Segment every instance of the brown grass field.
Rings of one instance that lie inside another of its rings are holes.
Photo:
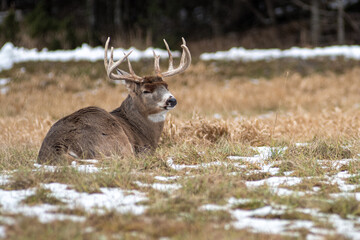
[[[291,209],[283,214],[267,214],[263,219],[311,220],[314,225],[330,232],[319,234],[325,239],[343,239],[352,238],[335,231],[335,225],[324,219],[320,220],[308,213],[297,212],[297,208],[312,209],[327,214],[334,214],[343,219],[352,219],[360,216],[360,202],[355,198],[337,198],[330,202],[326,201],[332,194],[341,192],[337,183],[323,181],[328,177],[343,171],[351,174],[358,174],[360,166],[357,160],[360,152],[360,68],[359,63],[342,59],[335,61],[322,59],[314,61],[282,60],[271,62],[244,63],[238,62],[203,62],[196,59],[186,73],[168,80],[170,90],[178,101],[177,107],[168,114],[160,146],[153,156],[140,156],[134,159],[122,159],[117,156],[94,164],[103,170],[97,173],[86,173],[69,170],[66,165],[63,171],[48,172],[44,169],[35,172],[34,162],[43,139],[52,124],[61,118],[81,108],[92,105],[101,107],[109,111],[119,106],[127,95],[125,87],[107,81],[102,63],[77,62],[67,63],[40,62],[19,64],[10,70],[1,72],[0,77],[10,77],[9,92],[0,96],[0,169],[10,176],[10,181],[0,187],[6,191],[33,188],[38,189],[32,197],[24,200],[23,204],[44,204],[62,205],[61,200],[52,197],[41,185],[55,182],[67,184],[79,192],[98,193],[103,186],[142,191],[147,194],[147,211],[141,215],[123,214],[112,211],[100,214],[78,209],[60,208],[56,211],[87,218],[82,222],[73,222],[69,220],[43,223],[36,218],[17,213],[1,212],[0,225],[5,226],[7,238],[12,239],[244,239],[305,239],[316,232],[303,228],[294,230],[295,235],[261,233],[244,228],[240,229],[228,224],[235,219],[228,211],[203,211],[197,210],[205,204],[218,204],[224,206],[230,197],[254,199],[250,204],[232,206],[233,209],[256,209],[266,206],[285,205]],[[276,176],[285,176],[284,172],[291,171],[290,176],[299,177],[309,176],[296,185],[281,187],[298,192],[321,188],[315,193],[305,192],[307,197],[279,196],[271,192],[270,187],[266,185],[253,189],[246,186],[245,182],[266,179],[275,175],[253,171],[262,168],[255,164],[248,164],[244,171],[230,165],[229,156],[254,156],[254,147],[260,146],[289,147],[284,154],[273,153],[270,159],[272,166],[280,169]],[[156,175],[180,177],[169,182],[179,184],[181,188],[170,193],[133,183],[137,181],[147,184],[157,183]],[[211,167],[177,171],[169,167],[167,160],[171,156],[176,164],[194,165],[219,161],[229,164]],[[152,74],[152,61],[143,61],[133,64],[137,73]],[[350,164],[344,164],[340,168],[332,167],[331,163],[320,164],[319,160],[338,161],[342,159],[354,159]],[[353,175],[343,180],[356,186],[360,183],[358,175]],[[296,147],[296,143],[309,143],[303,147]],[[7,223],[4,218],[12,218],[15,223]]]

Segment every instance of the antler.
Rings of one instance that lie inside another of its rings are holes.
[[[183,44],[181,45],[182,49],[183,49],[179,67],[178,66],[175,70],[173,67],[173,58],[171,52],[167,43],[165,39],[162,40],[164,41],[169,57],[169,67],[167,71],[162,73],[161,74],[159,63],[160,56],[155,54],[153,51],[154,55],[154,61],[155,73],[163,77],[167,77],[175,75],[183,72],[190,66],[191,60],[191,55],[184,38],[182,38]]]
[[[107,76],[112,80],[126,80],[136,82],[142,82],[143,78],[136,75],[132,68],[130,61],[128,57],[132,52],[131,50],[128,54],[124,53],[124,57],[120,59],[116,62],[113,61],[113,47],[111,47],[111,53],[109,63],[108,60],[107,56],[108,46],[110,41],[110,37],[108,37],[105,46],[104,61],[104,65],[107,72]],[[123,70],[117,69],[117,67],[127,58],[128,66],[130,73],[127,72]],[[118,75],[112,72],[116,69],[118,73]]]

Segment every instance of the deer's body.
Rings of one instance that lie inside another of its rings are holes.
[[[102,109],[95,107],[89,107],[80,110],[60,120],[53,125],[46,136],[39,151],[38,160],[41,163],[54,163],[60,160],[71,157],[88,158],[99,158],[101,154],[106,155],[113,153],[117,153],[126,156],[133,154],[133,149],[121,123],[121,120]]]
[[[135,75],[129,62],[130,74],[118,69],[119,74],[112,73],[116,68],[127,56],[113,64],[111,55],[109,64],[107,61],[106,51],[108,42],[107,41],[105,53],[105,65],[110,79],[123,80],[129,92],[129,96],[124,100],[120,107],[110,112],[97,107],[89,107],[81,109],[57,121],[50,129],[45,138],[39,151],[38,160],[39,163],[56,163],[63,160],[72,160],[78,158],[97,158],[114,154],[122,156],[131,156],[135,154],[154,150],[157,146],[163,129],[165,117],[167,112],[175,107],[176,100],[169,91],[167,85],[162,79],[163,75],[171,73],[169,76],[178,73],[181,66],[184,65],[184,56],[178,69],[172,69],[172,59],[168,48],[171,61],[169,71],[159,75],[158,56],[155,56],[155,70],[158,76],[146,77],[141,78]]]
[[[129,96],[120,107],[109,113],[103,109],[96,107],[89,107],[81,109],[68,116],[61,119],[52,126],[44,140],[40,150],[38,158],[40,162],[54,162],[64,157],[87,158],[97,158],[114,154],[125,156],[129,156],[141,152],[154,150],[157,146],[164,125],[163,121],[157,122],[153,122],[134,109],[132,98]]]

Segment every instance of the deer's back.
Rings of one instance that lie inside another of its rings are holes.
[[[127,155],[132,154],[132,147],[124,131],[124,127],[117,118],[103,109],[96,107],[88,107],[79,110],[76,112],[61,119],[51,127],[44,140],[41,147],[38,158],[38,162],[45,163],[57,162],[61,158],[69,156],[73,156],[81,158],[92,158],[101,157],[101,155],[108,155],[112,153]]]

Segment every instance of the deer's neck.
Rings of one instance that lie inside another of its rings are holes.
[[[125,132],[128,137],[134,148],[135,152],[139,152],[149,150],[153,150],[157,147],[164,125],[164,119],[156,119],[159,121],[151,121],[148,116],[142,114],[139,110],[135,105],[132,98],[128,96],[121,105],[120,107],[112,111],[111,114],[115,116],[123,123]]]

